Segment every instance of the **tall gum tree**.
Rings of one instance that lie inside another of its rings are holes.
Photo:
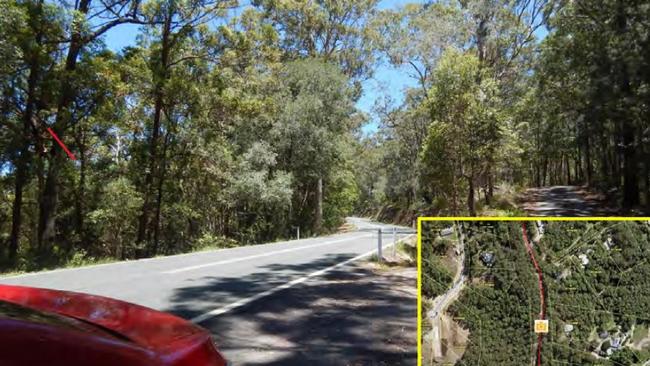
[[[49,126],[60,138],[64,138],[72,123],[72,105],[76,96],[75,81],[76,69],[80,53],[89,44],[115,26],[126,23],[139,24],[145,24],[149,21],[140,16],[140,1],[117,1],[103,2],[94,7],[92,0],[79,0],[70,10],[70,19],[66,36],[62,41],[65,45],[67,50],[60,72],[60,84],[56,106],[56,115],[53,123]],[[38,246],[42,248],[47,243],[51,243],[55,236],[56,213],[59,202],[60,174],[67,157],[57,148],[52,148],[49,154],[48,159],[47,175],[42,193],[39,200],[38,241]],[[91,23],[90,19],[99,19],[98,23]]]
[[[489,170],[489,157],[494,155],[502,142],[502,118],[498,110],[499,104],[498,92],[496,82],[485,75],[485,71],[481,68],[479,59],[471,54],[450,49],[445,52],[433,77],[434,82],[430,91],[430,107],[432,123],[429,127],[429,133],[422,149],[422,159],[431,170],[429,176],[434,178],[428,184],[440,184],[453,190],[452,205],[458,200],[457,187],[462,186],[467,192],[466,200],[467,210],[473,217],[476,213],[475,204],[477,180]],[[443,172],[437,172],[439,162],[444,162]],[[453,213],[458,213],[458,208],[454,206]]]
[[[149,3],[145,13],[153,20],[154,28],[148,30],[152,51],[149,62],[153,81],[153,112],[151,128],[148,133],[148,157],[146,165],[143,191],[144,199],[138,226],[137,243],[150,243],[148,253],[155,254],[158,250],[160,235],[160,225],[163,190],[166,171],[167,147],[174,127],[169,124],[163,129],[164,120],[170,121],[170,117],[174,112],[174,106],[169,95],[171,92],[168,86],[173,74],[173,68],[195,58],[207,58],[212,56],[204,51],[184,53],[188,49],[183,47],[186,40],[203,25],[215,19],[226,15],[225,11],[237,6],[237,2],[229,0],[206,0],[188,3],[179,2],[174,0],[162,0]]]
[[[332,0],[318,1],[256,0],[252,3],[262,11],[266,20],[282,35],[281,46],[287,59],[318,58],[327,63],[338,65],[345,75],[352,79],[357,91],[355,99],[360,95],[360,80],[371,74],[371,67],[374,56],[367,38],[367,30],[366,25],[376,11],[377,0],[364,0],[342,1]],[[322,228],[323,192],[327,191],[325,177],[321,176],[315,178],[311,189],[316,196],[316,206],[314,210],[317,219],[315,224],[317,228]]]

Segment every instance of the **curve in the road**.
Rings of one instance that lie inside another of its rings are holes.
[[[390,231],[397,227],[401,233],[387,236],[384,247],[391,247],[393,239],[404,240],[406,228],[387,225],[357,218],[354,223],[358,230],[324,237],[305,238],[298,240],[247,246],[140,260],[32,273],[0,278],[0,283],[38,287],[81,292],[110,297],[173,313],[198,322],[225,313],[304,282],[367,256],[377,251],[377,232],[373,229],[380,228]]]

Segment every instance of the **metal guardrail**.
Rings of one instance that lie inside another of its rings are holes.
[[[396,234],[409,234],[407,235],[415,234],[418,232],[417,231],[413,229],[406,229],[402,228],[394,230],[389,228],[383,228],[378,229],[374,228],[365,228],[363,229],[359,229],[356,231],[363,232],[382,232],[383,234],[387,233],[391,233],[391,235],[394,231]]]
[[[383,241],[382,239],[384,234],[392,235],[393,251],[393,255],[395,254],[396,246],[398,239],[398,235],[408,235],[406,236],[417,234],[416,230],[396,227],[389,227],[387,228],[383,228],[361,229],[357,231],[366,232],[377,232],[377,253],[378,261],[381,262],[383,261]]]

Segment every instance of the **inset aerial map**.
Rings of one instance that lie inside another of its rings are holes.
[[[422,221],[422,365],[635,365],[650,366],[650,221]]]

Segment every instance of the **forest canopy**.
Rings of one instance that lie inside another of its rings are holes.
[[[368,74],[372,53],[363,44],[363,26],[373,13],[376,1],[302,3],[283,1],[256,1],[249,5],[226,0],[177,1],[173,0],[129,1],[124,0],[63,2],[1,0],[0,50],[4,60],[0,74],[2,93],[2,121],[0,125],[0,240],[4,267],[26,270],[89,258],[135,258],[211,247],[253,243],[292,237],[299,227],[303,236],[331,231],[340,225],[356,204],[359,194],[353,170],[355,135],[365,118],[354,106],[360,92],[358,80]],[[116,52],[105,46],[105,33],[128,24],[138,26],[137,43]],[[53,140],[48,127],[67,145],[77,160],[72,160]]]
[[[647,345],[649,319],[646,310],[650,304],[649,286],[647,282],[650,226],[644,221],[546,221],[524,223],[530,238],[537,237],[534,248],[542,273],[546,308],[545,317],[550,323],[549,333],[544,335],[541,357],[544,364],[562,363],[588,365],[639,365],[650,359],[650,350]],[[467,234],[464,272],[468,279],[458,299],[450,305],[449,312],[462,326],[470,331],[468,345],[459,363],[476,364],[528,364],[535,351],[536,338],[533,329],[534,320],[539,318],[540,296],[534,267],[524,245],[521,222],[467,222],[460,223]],[[494,255],[494,262],[488,267],[481,258],[486,252]],[[423,275],[423,288],[427,288],[428,277]]]
[[[375,105],[382,126],[379,137],[373,136],[378,165],[383,169],[385,186],[379,194],[373,185],[361,191],[375,198],[365,202],[388,202],[392,210],[415,212],[426,216],[456,214],[512,215],[522,213],[520,197],[530,187],[567,186],[584,187],[598,198],[601,206],[611,205],[613,211],[637,214],[650,208],[649,112],[648,108],[650,9],[647,3],[617,0],[595,1],[536,0],[532,1],[466,0],[413,3],[396,10],[382,10],[373,20],[377,51],[384,61],[407,72],[416,86],[405,91],[403,103],[388,97]]]
[[[332,232],[352,213],[409,223],[419,214],[515,214],[521,211],[513,197],[529,186],[582,185],[605,195],[623,212],[637,212],[650,207],[650,162],[648,112],[650,7],[640,2],[541,0],[437,0],[397,5],[379,0],[330,1],[260,0],[239,3],[233,0],[82,0],[76,1],[0,0],[0,119],[0,263],[4,269],[30,270],[90,258],[126,259],[214,247],[250,244],[292,237],[299,228],[304,236]],[[383,67],[391,67],[412,78],[415,86],[397,92],[384,89],[370,114],[358,108],[365,84]],[[115,50],[107,45],[107,33],[126,29],[136,31],[134,44]],[[57,134],[75,156],[72,161],[51,136]]]

